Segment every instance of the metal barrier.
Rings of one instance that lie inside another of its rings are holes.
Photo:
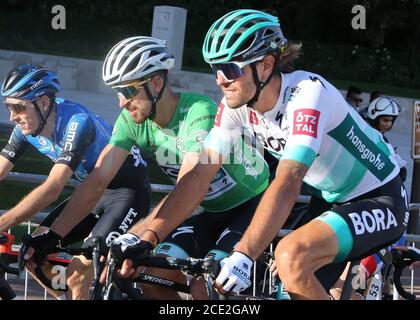
[[[34,174],[24,173],[10,172],[8,176],[3,180],[39,184],[43,182],[47,179],[47,176]],[[157,193],[168,193],[174,189],[174,185],[151,184],[151,191]],[[46,217],[47,213],[40,213],[32,219],[25,223],[28,228],[28,235],[30,232],[31,226],[35,226],[42,221],[42,217]],[[416,242],[420,242],[420,235],[409,234],[405,237],[414,247]],[[310,200],[310,196],[304,195],[299,195],[296,202],[300,203],[309,204]],[[411,203],[409,206],[409,210],[418,210],[418,214],[420,214],[420,203]],[[66,187],[76,187],[80,182],[71,178],[66,185]],[[28,273],[26,269],[25,276],[25,284],[24,299],[27,300]],[[294,230],[289,230],[281,229],[278,234],[279,237],[284,237]],[[411,293],[413,293],[414,287],[414,270],[411,273]],[[399,299],[398,294],[395,294],[396,290],[394,287],[394,298]],[[48,298],[46,289],[44,295],[44,300]],[[254,276],[256,273],[256,264],[254,264]],[[0,210],[0,216],[4,211],[6,210]],[[255,278],[254,280],[254,295],[255,293]],[[273,251],[273,246],[271,243],[270,247]]]

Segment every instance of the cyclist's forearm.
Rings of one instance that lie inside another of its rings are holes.
[[[61,186],[51,185],[45,182],[30,193],[16,205],[16,206],[0,217],[0,230],[5,231],[12,227],[29,219],[37,213],[43,210],[52,203],[57,200],[58,196],[62,190]]]
[[[160,240],[162,240],[174,229],[190,216],[194,209],[197,208],[208,191],[209,184],[211,179],[202,178],[195,170],[189,172],[177,183],[176,187],[168,196],[160,208],[160,210],[153,210],[153,218],[149,224],[148,228],[158,233]],[[146,233],[141,239],[150,240],[146,238],[154,235],[150,233]]]
[[[0,181],[1,181],[5,178],[6,178],[9,173],[9,171],[3,170],[1,170],[0,173]]]
[[[103,185],[96,183],[96,181],[87,179],[80,185],[76,189],[66,206],[62,212],[52,225],[51,229],[59,235],[63,237],[69,233],[74,227],[90,213],[103,194],[106,187]]]
[[[283,182],[274,180],[263,196],[251,222],[239,244],[235,249],[236,250],[244,253],[254,260],[257,259],[275,237],[278,232],[284,224],[291,211],[292,208],[299,193],[299,188],[290,186],[289,184],[284,184]]]
[[[13,169],[14,165],[13,163],[2,156],[0,156],[0,181],[4,179],[10,172]]]
[[[140,237],[142,236],[144,232],[148,229],[151,221],[152,221],[156,214],[160,209],[167,196],[165,196],[156,206],[154,209],[146,218],[139,221],[128,230],[128,232],[136,235]]]

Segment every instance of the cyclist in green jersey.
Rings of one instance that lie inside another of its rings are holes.
[[[111,86],[116,90],[122,111],[114,126],[113,133],[108,145],[101,154],[93,172],[77,189],[72,199],[51,227],[53,231],[62,236],[66,235],[77,222],[85,216],[98,200],[107,183],[118,170],[132,146],[136,145],[143,153],[148,154],[175,183],[198,163],[203,141],[213,126],[217,110],[215,103],[207,97],[193,93],[174,93],[168,81],[168,70],[174,66],[174,58],[166,46],[165,41],[151,37],[137,36],[125,39],[116,44],[107,55],[103,68],[103,78],[106,84]],[[212,180],[206,185],[202,185],[207,191],[203,199],[197,196],[195,206],[202,205],[204,212],[187,220],[189,213],[181,210],[172,211],[170,215],[159,219],[172,233],[168,240],[161,243],[156,249],[158,253],[182,258],[208,254],[220,259],[227,255],[240,238],[250,220],[257,203],[256,199],[268,185],[268,168],[262,156],[253,148],[241,141],[231,153],[230,161],[226,161]],[[144,242],[149,250],[155,248],[165,237],[148,228],[149,223],[165,200],[159,203],[154,211],[142,222],[137,224],[126,234],[117,238],[113,243],[120,243],[123,247],[138,242],[140,236],[147,237]],[[176,298],[176,292],[169,293],[153,288],[142,287],[145,293],[156,298]],[[148,273],[169,277],[186,282],[185,277],[179,272],[149,269]],[[192,194],[197,190],[192,189],[188,192]]]

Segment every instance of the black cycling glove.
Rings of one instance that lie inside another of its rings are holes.
[[[37,235],[32,236],[30,235],[25,235],[23,238],[23,243],[20,250],[19,259],[19,266],[23,268],[25,261],[24,257],[29,247],[32,247],[35,251],[31,259],[38,263],[43,261],[48,254],[55,252],[57,247],[59,247],[61,239],[63,238],[51,230],[49,230],[44,233]]]
[[[111,244],[110,251],[111,256],[114,260],[117,266],[121,266],[124,260],[128,259],[132,260],[134,265],[139,264],[143,258],[147,257],[153,249],[153,245],[148,241],[140,240],[140,241],[132,245],[127,246],[120,243],[115,243],[115,241]]]

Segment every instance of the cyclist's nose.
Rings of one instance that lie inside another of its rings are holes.
[[[226,79],[222,73],[223,72],[217,72],[216,78],[216,82],[217,86],[225,86],[229,84],[230,83],[232,83]]]
[[[119,103],[120,108],[124,108],[128,107],[131,102],[122,95],[118,93]]]
[[[13,111],[10,111],[10,121],[16,122],[19,117],[18,114]]]

